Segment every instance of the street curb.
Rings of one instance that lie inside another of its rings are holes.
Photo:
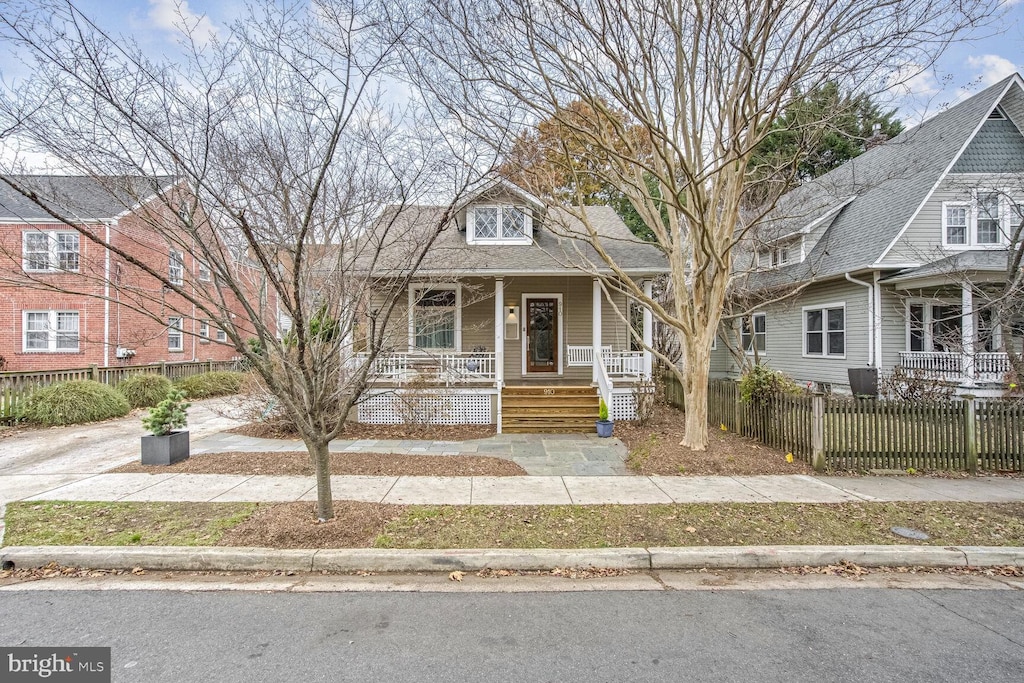
[[[0,548],[0,561],[14,563],[15,568],[41,567],[55,561],[58,565],[91,569],[136,569],[194,571],[319,571],[430,572],[485,569],[547,570],[559,567],[595,567],[638,570],[774,568],[796,566],[826,566],[846,561],[863,566],[910,566],[941,567],[1024,566],[1024,547],[958,547],[869,545],[865,546],[765,546],[579,549],[463,549],[441,550],[388,549],[315,549],[287,550],[262,548],[153,546],[149,547],[93,546],[13,546]]]

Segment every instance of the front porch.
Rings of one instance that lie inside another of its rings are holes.
[[[1011,368],[1007,353],[1000,352],[980,352],[970,355],[958,352],[936,352],[908,351],[899,353],[901,368],[914,375],[927,379],[965,386],[972,386],[976,384],[1004,384]]]
[[[552,396],[563,393],[557,389],[586,390],[594,400],[594,416],[598,398],[606,401],[613,419],[636,419],[632,389],[651,378],[653,324],[650,310],[613,289],[603,287],[599,278],[573,277],[525,277],[464,280],[453,283],[416,283],[409,288],[406,346],[378,354],[369,370],[370,395],[359,407],[359,421],[404,423],[409,418],[445,424],[494,424],[502,431],[504,397],[512,387],[550,387]],[[563,426],[578,429],[592,417],[576,411],[551,410],[552,415],[564,414]],[[552,431],[560,431],[557,418],[544,423]],[[361,353],[352,358],[354,363],[366,362],[369,354]],[[649,296],[652,283],[645,281],[644,290]],[[523,403],[520,393],[510,403]]]

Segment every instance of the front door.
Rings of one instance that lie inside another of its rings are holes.
[[[557,373],[559,348],[558,329],[558,300],[554,298],[527,298],[526,303],[526,372],[531,373]]]

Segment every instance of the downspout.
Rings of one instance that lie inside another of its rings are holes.
[[[864,286],[868,289],[867,295],[868,309],[868,320],[869,324],[868,331],[868,366],[875,366],[875,356],[874,352],[875,340],[875,328],[874,303],[875,299],[874,294],[874,286],[870,283],[855,279],[847,272],[845,275],[845,279],[852,283]]]
[[[882,347],[883,325],[881,309],[882,309],[881,298],[880,271],[874,271],[873,275],[874,291],[874,307],[873,311],[874,315],[875,349],[874,359],[876,368],[881,372],[883,360]]]
[[[110,292],[111,262],[110,251],[111,223],[105,220],[104,253],[104,330],[103,353],[103,367],[110,367],[109,349],[110,347]]]

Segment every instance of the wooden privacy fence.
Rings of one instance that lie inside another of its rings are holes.
[[[708,421],[798,457],[820,469],[934,469],[1024,471],[1024,404],[999,399],[979,401],[972,397],[940,402],[892,401],[812,394],[785,395],[758,402],[742,403],[737,382],[714,379],[708,385]],[[682,390],[673,376],[666,377],[666,399],[674,405],[682,407]]]
[[[80,380],[94,380],[111,386],[115,386],[129,376],[145,373],[161,374],[173,380],[212,371],[238,369],[238,360],[210,361],[165,362],[146,365],[113,367],[101,367],[94,365],[82,368],[46,371],[0,372],[0,421],[10,421],[16,417],[19,407],[34,390],[58,383]]]

